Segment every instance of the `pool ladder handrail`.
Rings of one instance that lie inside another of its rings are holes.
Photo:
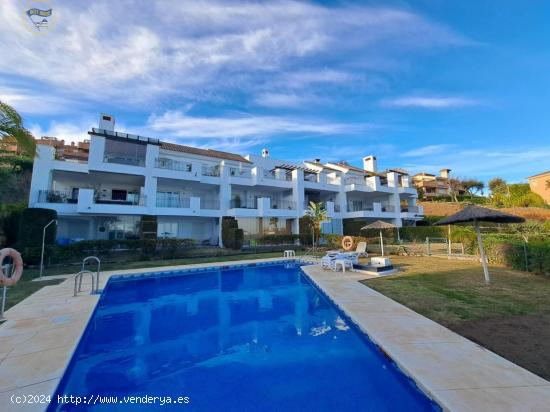
[[[97,286],[95,283],[95,277],[93,272],[89,270],[82,270],[76,274],[74,280],[75,278],[74,287],[74,295],[73,295],[75,298],[80,291],[81,293],[82,279],[85,274],[89,274],[91,275],[92,283],[92,293],[97,290]]]
[[[95,284],[95,291],[93,287],[92,289],[92,293],[94,293],[98,292],[99,288],[99,284],[100,268],[101,262],[99,258],[95,256],[88,256],[83,259],[81,268],[81,272],[85,271],[85,267],[86,263],[90,260],[95,260],[97,263],[96,279]],[[80,278],[79,291],[81,290],[82,279],[82,275]]]

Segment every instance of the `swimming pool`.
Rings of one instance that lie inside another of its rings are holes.
[[[268,411],[314,410],[319,411],[409,411],[440,410],[362,333],[313,284],[297,264],[287,263],[205,269],[198,271],[163,272],[130,277],[111,277],[53,398],[49,410],[152,410],[151,397],[159,397],[155,405],[170,399],[160,410],[237,411],[255,410]],[[89,399],[85,408],[69,403],[57,404],[57,395],[71,395]],[[127,403],[131,396],[140,397],[129,407]],[[116,403],[98,403],[109,398]]]

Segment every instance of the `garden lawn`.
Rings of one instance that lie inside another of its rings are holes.
[[[550,278],[498,267],[490,267],[492,282],[489,286],[485,285],[481,266],[478,262],[429,257],[391,257],[394,264],[401,270],[401,274],[362,281],[366,285],[407,306],[417,312],[445,326],[545,378],[550,380]]]

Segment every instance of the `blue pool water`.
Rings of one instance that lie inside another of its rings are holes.
[[[209,270],[198,272],[174,272],[130,278],[112,278],[105,289],[48,410],[110,410],[269,411],[408,411],[440,410],[412,382],[313,285],[298,265],[288,263]],[[123,404],[125,396],[139,396],[144,403],[147,396],[189,397],[189,403],[171,404],[155,407],[145,403]],[[117,404],[76,405],[55,403],[58,394],[86,397],[97,403],[102,396],[117,397]]]

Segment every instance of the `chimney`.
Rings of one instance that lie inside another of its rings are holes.
[[[446,179],[448,179],[451,171],[451,169],[445,169],[445,168],[440,170],[440,177]]]
[[[267,148],[263,148],[262,151],[262,157],[265,158],[269,157],[269,152]]]
[[[375,156],[367,156],[363,158],[363,168],[365,171],[376,172],[377,170],[377,161]]]
[[[114,116],[107,114],[103,114],[103,112],[100,116],[99,125],[99,129],[101,129],[109,131],[114,131],[115,124],[115,120]]]

